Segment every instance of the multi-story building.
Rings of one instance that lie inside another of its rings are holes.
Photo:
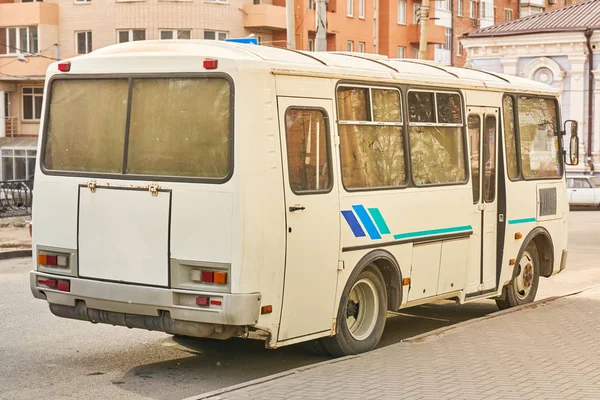
[[[229,37],[243,37],[253,34],[265,45],[286,46],[286,15],[285,0],[44,0],[0,0],[0,152],[2,158],[0,180],[23,179],[31,177],[42,106],[43,82],[46,67],[55,60],[67,58],[119,42],[153,39],[206,39],[223,40]],[[420,39],[421,0],[328,0],[325,18],[327,50],[377,53],[393,57],[417,58]],[[521,13],[531,13],[557,6],[565,0],[432,0],[427,38],[427,57],[448,64],[463,65],[464,54],[457,38],[472,30],[513,19]],[[314,50],[316,29],[315,0],[295,0],[294,21],[296,49]]]

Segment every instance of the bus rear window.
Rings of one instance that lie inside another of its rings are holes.
[[[131,79],[58,80],[52,84],[50,110],[43,164],[46,170],[95,173],[124,174],[138,176],[175,177],[216,179],[226,178],[230,172],[231,125],[230,110],[230,87],[227,80],[219,78],[135,78]]]

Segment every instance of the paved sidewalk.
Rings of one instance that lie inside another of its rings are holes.
[[[518,310],[510,310],[404,342],[385,347],[363,355],[333,360],[192,398],[214,400],[237,399],[293,400],[298,399],[517,399],[600,399],[600,288],[595,288],[578,294],[534,304]]]

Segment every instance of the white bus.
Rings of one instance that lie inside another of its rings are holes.
[[[501,308],[533,302],[540,277],[549,277],[564,269],[566,261],[568,205],[564,177],[565,163],[577,163],[577,123],[570,123],[572,153],[564,151],[556,90],[524,79],[418,61],[348,53],[313,53],[214,41],[144,41],[116,45],[48,67],[35,180],[36,198],[33,207],[34,266],[30,276],[33,295],[48,302],[52,313],[60,317],[159,331],[177,335],[225,339],[235,336],[261,338],[269,349],[316,339],[333,356],[369,351],[379,343],[388,311],[445,299],[462,303],[493,297]]]

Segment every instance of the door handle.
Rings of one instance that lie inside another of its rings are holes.
[[[301,211],[301,210],[305,210],[305,207],[303,206],[290,206],[289,209],[290,212]]]
[[[483,203],[479,203],[478,206],[478,210],[482,211],[485,210],[485,204]]]

